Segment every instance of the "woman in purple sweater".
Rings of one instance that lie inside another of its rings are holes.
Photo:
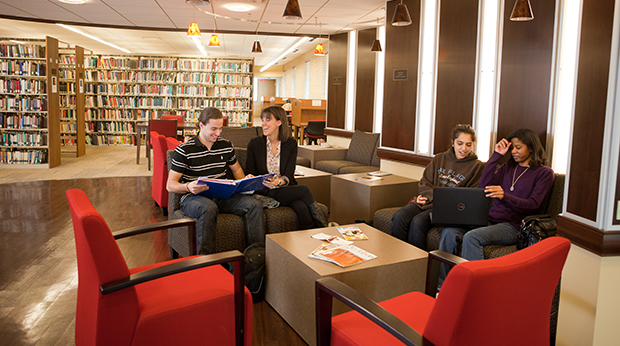
[[[485,188],[486,196],[494,199],[492,207],[489,212],[489,226],[470,230],[458,228],[447,228],[443,230],[439,249],[457,255],[458,245],[462,243],[462,250],[461,257],[470,260],[484,260],[483,249],[484,245],[512,245],[517,243],[517,233],[522,219],[526,216],[540,214],[544,212],[543,202],[550,191],[554,178],[554,171],[543,164],[548,160],[538,136],[535,132],[529,129],[519,129],[510,134],[507,139],[503,139],[496,144],[495,151],[488,161],[480,179],[479,186]],[[507,163],[495,169],[500,159],[507,153],[511,148],[511,155]],[[445,274],[440,277],[445,278]]]

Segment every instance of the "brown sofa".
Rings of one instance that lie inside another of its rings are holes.
[[[352,138],[344,160],[327,160],[316,162],[315,169],[334,174],[361,173],[379,170],[380,162],[377,156],[377,149],[379,145],[379,133],[368,133],[356,130]]]

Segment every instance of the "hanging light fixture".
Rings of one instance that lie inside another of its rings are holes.
[[[188,37],[201,37],[201,34],[197,23],[196,22],[192,22],[189,26],[187,34]]]
[[[397,6],[392,19],[392,25],[395,26],[406,26],[412,24],[412,21],[408,11],[407,7],[404,3],[403,5],[403,0],[401,0],[399,4]]]
[[[382,52],[382,50],[381,46],[380,41],[376,38],[373,43],[372,47],[371,48],[371,52]],[[379,27],[379,18],[377,18],[377,23]]]
[[[220,42],[219,38],[216,34],[212,34],[210,38],[208,46],[211,47],[220,47]]]
[[[320,43],[318,43],[316,47],[315,48],[314,55],[317,56],[325,56],[324,48],[322,44]],[[321,24],[317,24],[319,25],[319,40],[320,42],[321,36]],[[318,21],[317,17],[315,17],[315,26],[316,26]]]
[[[298,0],[288,0],[285,10],[283,14],[283,18],[286,19],[293,20],[297,20],[302,19],[302,17],[299,5]]]
[[[252,53],[262,53],[262,48],[259,40],[258,39],[257,34],[258,28],[260,24],[260,21],[258,21],[255,32],[255,40],[252,47]],[[248,14],[250,18],[249,20],[251,23],[251,14]]]
[[[510,16],[510,21],[529,21],[535,19],[531,8],[530,0],[517,0],[514,6]]]

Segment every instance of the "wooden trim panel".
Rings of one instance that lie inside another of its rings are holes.
[[[345,121],[346,92],[347,84],[346,78],[347,74],[347,55],[348,33],[341,33],[343,34],[331,35],[329,39],[328,97],[327,112],[327,121],[326,125],[329,127],[344,129]]]
[[[354,132],[345,130],[329,128],[327,128],[323,131],[326,135],[330,135],[348,138],[352,138]]]
[[[358,31],[357,56],[356,100],[355,111],[355,129],[366,132],[373,132],[374,108],[375,86],[375,69],[376,53],[370,51],[376,36],[376,28],[364,30]]]
[[[450,147],[452,129],[458,124],[472,124],[476,70],[476,57],[478,18],[478,0],[443,0],[440,15],[439,44],[437,74],[436,110],[435,121],[434,154],[446,151]]]
[[[590,220],[596,221],[598,206],[599,189],[605,120],[607,103],[607,96],[614,15],[614,0],[601,0],[599,1],[584,1],[583,6],[581,35],[576,92],[571,159],[567,207],[568,212]]]
[[[616,256],[620,255],[620,231],[604,231],[584,224],[561,215],[558,218],[557,230],[559,235],[569,239],[573,243],[600,256]]]
[[[432,157],[423,156],[391,149],[389,148],[382,147],[377,149],[377,154],[378,158],[382,159],[386,159],[405,162],[406,163],[411,163],[419,165],[426,166],[432,161]]]

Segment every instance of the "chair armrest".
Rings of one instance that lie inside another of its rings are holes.
[[[316,315],[317,345],[322,346],[330,345],[331,341],[332,297],[339,300],[354,310],[358,312],[394,336],[406,345],[434,345],[404,322],[382,307],[375,302],[358,292],[349,286],[331,277],[327,277],[317,280],[315,285],[316,295]]]
[[[452,254],[439,250],[435,250],[430,252],[429,252],[427,264],[427,274],[426,281],[425,294],[430,296],[435,297],[437,290],[439,275],[440,267],[440,263],[446,264],[452,267],[460,263],[468,262],[468,260]]]
[[[190,255],[196,255],[196,249],[195,241],[196,237],[196,221],[189,218],[181,218],[183,219],[170,220],[129,228],[115,232],[113,236],[116,240],[140,234],[159,230],[187,226],[189,235],[188,235]]]
[[[126,277],[101,285],[100,288],[102,294],[107,294],[145,282],[184,272],[209,266],[231,262],[235,262],[234,266],[235,282],[237,279],[237,269],[242,273],[244,272],[245,260],[244,255],[237,250],[231,251],[192,258],[136,273]],[[242,282],[244,275],[241,275]]]

